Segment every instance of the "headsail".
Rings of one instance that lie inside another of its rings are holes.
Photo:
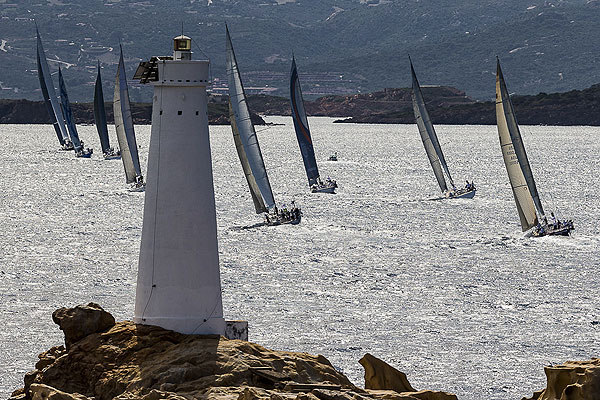
[[[500,65],[498,59],[497,65],[496,88],[496,114],[500,143],[505,164],[513,192],[523,231],[530,229],[538,224],[538,219],[535,210],[533,192],[537,198],[536,204],[539,203],[538,211],[543,213],[531,171],[523,145],[510,98],[505,84]],[[528,180],[525,170],[530,175]]]
[[[265,205],[261,194],[255,179],[252,173],[240,136],[231,104],[229,101],[229,117],[237,152],[248,184],[257,215],[263,212],[269,212]]]
[[[238,131],[241,142],[244,148],[248,163],[265,204],[269,209],[275,206],[274,198],[255,130],[251,120],[246,97],[228,29],[226,28],[226,33],[227,41],[226,45],[227,51],[226,68],[228,79],[230,103],[233,111],[235,123]]]
[[[136,176],[142,176],[141,171],[130,105],[127,82],[125,72],[122,48],[121,50],[115,84],[113,107],[116,132],[126,176],[126,183],[132,183],[136,182]]]
[[[545,215],[533,176],[516,119],[513,106],[503,77],[499,61],[497,59],[497,81],[499,85],[499,93],[500,93],[507,124],[514,148],[515,153],[517,157],[529,190],[537,210],[542,217]]]
[[[94,115],[95,123],[99,136],[103,153],[106,153],[110,147],[106,116],[104,100],[99,61],[98,64],[98,71],[95,84],[94,99]]]
[[[454,187],[454,183],[451,176],[435,131],[426,108],[420,87],[411,60],[412,88],[412,96],[413,108],[418,128],[428,157],[439,185],[442,192],[446,192],[448,190],[442,170],[445,171],[451,186]]]
[[[62,108],[64,115],[66,125],[68,129],[70,139],[73,144],[76,153],[83,150],[77,131],[75,122],[68,97],[65,84],[60,66],[59,68],[59,89]]]
[[[307,118],[302,95],[295,59],[293,57],[290,78],[290,96],[292,116],[297,137],[309,183],[309,186],[316,184],[319,177],[319,173],[316,160]]]
[[[65,145],[66,142],[70,142],[66,128],[64,123],[64,119],[62,111],[58,103],[54,85],[53,84],[40,36],[39,31],[36,27],[37,39],[37,60],[38,76],[44,100],[59,141],[61,145]]]

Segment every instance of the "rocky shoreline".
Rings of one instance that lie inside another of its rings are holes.
[[[354,123],[400,124],[415,124],[410,88],[397,88],[368,93],[343,96],[324,96],[312,101],[305,101],[305,108],[309,116],[322,116],[340,118],[335,122]],[[574,90],[563,93],[540,94],[533,96],[512,96],[520,125],[547,125],[570,126],[579,125],[600,126],[600,83],[584,90]],[[471,124],[496,125],[495,101],[480,102],[474,100],[458,89],[446,86],[423,86],[422,91],[433,123],[459,125]],[[0,123],[50,123],[44,103],[25,100],[0,100]],[[248,99],[249,107],[252,112],[252,120],[256,126],[266,124],[259,115],[291,115],[289,98],[264,95],[251,95]],[[210,95],[208,104],[209,124],[229,124],[228,96]],[[132,112],[135,124],[150,124],[151,116],[151,103],[132,103]],[[93,105],[89,103],[73,103],[72,107],[78,123],[93,124]],[[106,102],[106,113],[110,124],[113,120],[112,105]]]
[[[56,346],[39,355],[34,369],[24,376],[24,386],[14,391],[9,400],[138,400],[181,400],[198,399],[231,400],[456,400],[456,395],[445,392],[413,389],[405,374],[368,353],[359,361],[365,370],[365,388],[359,388],[352,383],[322,355],[271,350],[248,341],[232,340],[217,336],[185,335],[153,326],[135,324],[130,321],[118,322],[98,305],[91,303],[85,306],[58,309],[53,314],[53,320],[65,334],[65,345]],[[579,400],[600,398],[600,359],[586,361],[571,361],[561,365],[545,367],[548,385],[526,400]]]
[[[0,124],[50,124],[50,119],[44,101],[14,100],[0,99]],[[229,113],[227,103],[219,102],[208,102],[208,114],[209,124],[214,125],[229,125]],[[151,124],[152,110],[152,103],[131,103],[132,115],[134,124],[147,125]],[[71,105],[75,119],[78,124],[94,124],[93,103],[72,103]],[[108,124],[114,124],[114,120],[112,103],[105,103],[105,109]],[[255,125],[264,125],[265,121],[257,114],[251,112],[251,119]]]

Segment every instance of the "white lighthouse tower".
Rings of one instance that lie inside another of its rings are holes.
[[[134,77],[154,86],[151,137],[149,153],[142,234],[137,283],[134,322],[157,326],[187,334],[225,334],[226,323],[223,317],[212,168],[208,126],[206,89],[209,77],[209,60],[191,60],[191,38],[182,35],[174,38],[174,52],[172,57],[153,57],[150,61],[141,63]]]

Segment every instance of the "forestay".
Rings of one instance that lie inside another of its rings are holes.
[[[525,152],[516,120],[512,103],[507,90],[501,70],[499,60],[497,64],[496,89],[496,113],[498,130],[500,143],[505,164],[513,192],[523,232],[539,224],[535,209],[532,193],[537,193],[527,158]],[[528,179],[524,171],[528,171],[530,179]],[[526,163],[526,168],[523,168],[522,162]],[[529,186],[533,184],[533,189]],[[541,202],[539,208],[541,211]]]
[[[228,78],[230,102],[240,139],[244,148],[246,157],[251,170],[264,202],[269,209],[275,206],[275,203],[271,187],[254,127],[251,120],[246,97],[228,29],[226,28],[226,49],[227,47],[226,70]]]
[[[290,78],[290,96],[292,116],[296,135],[303,159],[303,161],[310,187],[318,182],[319,174],[307,118],[305,110],[295,59],[293,57]]]
[[[126,183],[132,183],[136,181],[136,176],[142,176],[140,166],[137,146],[134,129],[128,92],[127,82],[125,72],[122,48],[121,49],[115,84],[113,107],[116,132],[126,176]]]
[[[73,144],[76,153],[82,150],[82,146],[78,135],[67,92],[61,69],[59,66],[59,89],[62,108],[64,115],[66,125],[68,129],[70,139]]]
[[[231,104],[229,101],[229,116],[235,144],[238,155],[247,181],[257,214],[268,211],[264,203],[257,184],[250,167],[240,136]]]
[[[435,131],[426,108],[422,93],[411,60],[412,88],[412,96],[413,108],[418,128],[428,157],[439,185],[442,192],[446,192],[448,190],[444,176],[443,171],[445,171],[450,183],[453,188],[454,183],[449,171],[443,154]]]
[[[54,85],[53,84],[40,36],[39,31],[36,27],[37,39],[37,60],[38,76],[44,100],[54,128],[61,146],[62,145],[69,141],[67,131],[64,123],[64,119],[62,111],[58,103]]]
[[[94,115],[95,123],[99,136],[103,153],[106,153],[110,148],[106,117],[105,107],[104,100],[101,77],[100,69],[100,65],[98,62],[98,71],[96,80],[95,84],[94,99]]]

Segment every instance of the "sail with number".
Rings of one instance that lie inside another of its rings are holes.
[[[544,213],[524,147],[512,104],[503,76],[498,59],[497,64],[496,87],[496,110],[497,124],[501,148],[516,204],[523,232],[539,224],[536,213],[536,207],[542,217]]]
[[[445,171],[451,186],[455,186],[444,157],[435,131],[426,108],[420,86],[418,81],[411,60],[412,88],[412,95],[413,109],[420,134],[428,157],[439,185],[442,192],[446,192],[448,189],[443,172]]]
[[[37,39],[37,62],[38,76],[40,83],[41,89],[46,106],[58,139],[60,144],[63,146],[70,142],[66,128],[64,123],[64,119],[62,111],[58,103],[54,85],[52,81],[51,76],[44,51],[39,32],[36,27]]]
[[[98,61],[98,68],[97,77],[95,82],[94,99],[94,114],[95,124],[98,132],[103,153],[105,154],[109,151],[110,147],[106,116],[105,106],[101,78],[100,65]]]
[[[255,179],[252,173],[240,136],[231,104],[229,101],[229,116],[235,144],[238,155],[248,184],[257,215],[263,212],[269,212],[265,205],[261,194]]]
[[[290,79],[290,93],[291,109],[296,135],[301,152],[310,187],[318,182],[319,174],[310,132],[299,80],[297,69],[294,56],[293,58]]]
[[[121,49],[115,84],[113,107],[116,132],[126,176],[126,183],[132,183],[136,182],[136,177],[142,177],[137,146],[129,99],[127,82],[125,72],[122,48]]]
[[[235,122],[234,139],[236,130],[239,134],[239,138],[242,144],[246,158],[246,160],[264,203],[268,209],[274,208],[275,203],[271,187],[253,123],[252,123],[245,93],[235,55],[229,32],[226,26],[226,34],[227,40],[226,47],[227,51],[226,68],[228,79],[230,103],[234,118],[231,120]],[[258,195],[253,190],[249,180],[250,189],[253,195]],[[243,167],[245,162],[240,155],[240,160]]]
[[[73,144],[75,152],[77,153],[83,150],[83,147],[79,138],[74,118],[68,97],[65,83],[63,77],[62,72],[59,66],[59,88],[61,103],[66,125],[68,129],[70,139]]]

